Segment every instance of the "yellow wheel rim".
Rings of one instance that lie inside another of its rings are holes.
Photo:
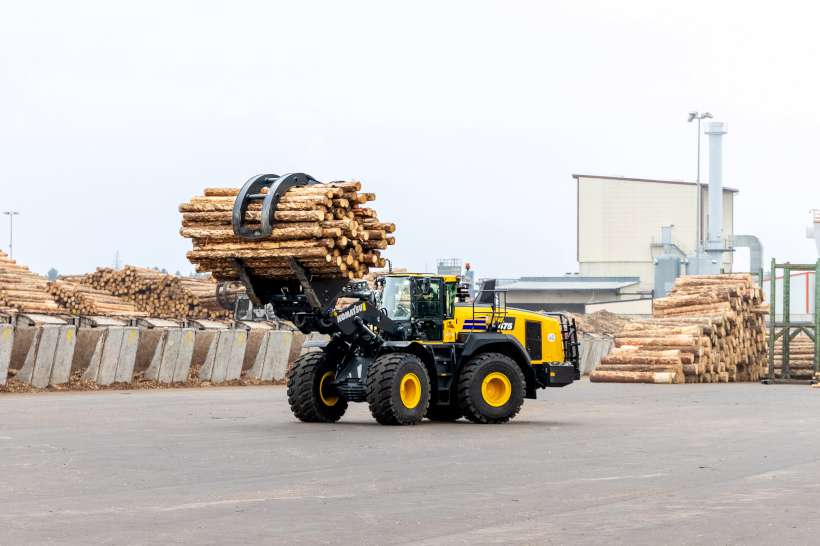
[[[335,374],[331,371],[327,371],[321,377],[319,385],[319,396],[322,402],[327,406],[333,406],[337,403],[339,399],[338,395],[334,394],[332,383]]]
[[[493,372],[484,377],[481,387],[482,397],[487,404],[493,407],[498,407],[502,406],[508,402],[512,393],[511,383],[508,377],[504,374],[500,372]]]
[[[400,383],[400,395],[403,405],[408,409],[412,409],[418,406],[422,395],[421,383],[418,376],[414,373],[410,372],[403,376]]]

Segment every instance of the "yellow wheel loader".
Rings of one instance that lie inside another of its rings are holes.
[[[374,419],[384,425],[414,425],[426,418],[438,421],[453,421],[463,416],[475,423],[505,423],[519,412],[525,398],[535,399],[538,388],[563,387],[579,378],[578,345],[575,322],[560,314],[548,315],[507,307],[504,291],[484,291],[477,300],[489,303],[465,303],[466,295],[456,276],[420,274],[388,274],[377,279],[373,288],[367,282],[333,278],[317,278],[295,260],[288,262],[294,276],[284,279],[257,279],[236,259],[234,265],[254,305],[270,306],[277,318],[290,321],[303,333],[318,332],[330,336],[327,342],[314,343],[318,350],[306,353],[293,364],[288,376],[288,400],[294,416],[305,422],[334,422],[343,417],[349,402],[367,402]],[[235,211],[246,208],[247,191],[238,196]],[[234,232],[242,236],[241,214],[234,214]],[[258,238],[271,228],[271,221],[247,237]],[[288,188],[271,187],[267,194],[283,192]],[[354,302],[339,308],[340,298]]]

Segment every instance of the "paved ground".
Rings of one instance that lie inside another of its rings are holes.
[[[282,387],[0,395],[0,543],[42,543],[111,544],[227,543],[468,544],[484,543],[759,544],[816,543],[820,525],[820,391],[801,386],[721,385],[608,385],[583,383],[545,393],[544,400],[528,401],[516,422],[502,426],[426,423],[417,427],[381,427],[371,421],[365,405],[355,404],[341,423],[332,426],[297,424],[289,414]]]

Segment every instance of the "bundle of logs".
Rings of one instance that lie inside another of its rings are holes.
[[[61,310],[48,291],[48,283],[46,278],[30,271],[27,267],[19,264],[4,253],[0,251],[0,313],[12,315],[21,312],[44,314],[60,314]]]
[[[137,317],[146,316],[145,312],[139,311],[137,307],[129,301],[105,291],[99,290],[82,283],[86,276],[65,276],[48,284],[48,290],[58,304],[70,314],[76,315],[122,317]]]
[[[151,317],[164,318],[219,319],[230,318],[232,312],[220,306],[216,294],[216,282],[211,278],[197,278],[181,277],[149,269],[129,265],[119,270],[108,268],[100,268],[84,277],[83,283],[97,289],[126,299],[133,303],[138,310]]]
[[[768,313],[768,308],[763,302],[763,293],[748,274],[728,274],[709,276],[690,276],[678,278],[674,287],[667,297],[655,299],[653,318],[627,323],[615,337],[615,348],[590,375],[591,381],[608,382],[681,383],[747,381],[756,381],[764,376],[767,365],[767,341],[764,315]]]
[[[203,196],[198,196],[179,206],[182,217],[181,236],[193,239],[193,250],[186,254],[199,272],[209,272],[218,280],[238,280],[237,259],[252,275],[263,278],[288,278],[294,276],[288,263],[293,258],[314,276],[328,278],[363,278],[371,267],[384,267],[385,261],[379,253],[395,242],[395,224],[381,222],[374,210],[363,205],[375,199],[375,194],[361,192],[361,183],[357,181],[314,184],[290,189],[281,196],[274,213],[272,234],[264,239],[245,240],[235,236],[231,225],[234,202],[239,192],[238,188],[205,188]],[[249,227],[259,227],[261,220],[261,201],[250,203],[244,219]]]
[[[814,364],[814,359],[815,345],[811,338],[802,332],[790,340],[789,345],[789,356],[788,361],[789,375],[788,379],[807,380],[815,379]],[[776,379],[784,379],[783,368],[784,363],[783,344],[782,336],[777,338],[774,347],[774,375]]]

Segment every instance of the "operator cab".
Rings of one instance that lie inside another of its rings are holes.
[[[412,330],[411,338],[427,341],[447,341],[445,333],[453,329],[449,323],[453,321],[458,282],[456,278],[415,274],[389,275],[378,278],[376,282],[376,302],[391,321],[407,323]]]

